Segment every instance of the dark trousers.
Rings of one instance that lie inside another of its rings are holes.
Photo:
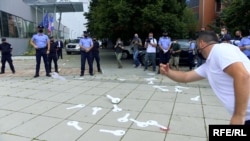
[[[248,121],[245,121],[245,125],[250,125],[250,120],[246,120]]]
[[[85,64],[86,60],[87,60],[89,67],[89,73],[92,74],[93,74],[93,65],[92,52],[91,51],[89,52],[81,51],[81,74],[85,75],[84,74],[85,68]]]
[[[194,53],[188,53],[188,57],[189,65],[189,70],[193,70],[192,69],[194,66],[194,56],[196,56],[192,54]]]
[[[7,61],[9,65],[12,72],[15,73],[15,71],[13,63],[11,56],[13,55],[9,54],[5,54],[7,55],[3,54],[2,53],[1,64],[2,62],[1,72],[4,73],[5,71],[5,67],[6,61]]]
[[[41,62],[41,58],[42,56],[43,60],[45,68],[46,74],[49,74],[48,58],[48,57],[46,53],[47,49],[45,48],[41,48],[43,49],[36,49],[36,70],[35,74],[38,75],[39,75],[40,66]]]
[[[92,53],[93,57],[92,56],[93,60],[93,63],[95,59],[96,62],[98,71],[101,71],[100,64],[100,59],[99,52],[94,52]]]
[[[57,54],[58,60],[59,58],[63,59],[62,48],[61,46],[59,49],[58,47]]]
[[[170,51],[169,51],[165,53],[162,51],[159,52],[159,56],[160,58],[159,63],[161,63],[165,64],[169,62],[170,58]]]
[[[49,72],[51,72],[52,61],[53,61],[55,70],[55,72],[58,72],[58,67],[57,60],[58,60],[56,52],[54,53],[50,53],[48,56],[48,60]]]

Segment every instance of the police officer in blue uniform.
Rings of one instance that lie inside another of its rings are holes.
[[[54,37],[52,35],[50,38],[50,51],[48,57],[49,68],[49,72],[51,72],[52,60],[53,60],[55,72],[59,73],[58,70],[58,65],[57,61],[58,61],[57,51],[58,47],[57,48],[58,44],[58,43],[54,41]]]
[[[80,39],[79,43],[81,51],[81,69],[80,76],[84,76],[85,66],[86,58],[89,66],[89,73],[92,77],[93,75],[93,66],[92,51],[91,49],[93,48],[93,42],[91,38],[87,36],[89,35],[88,34],[87,31],[84,31],[84,37]]]
[[[12,52],[11,54],[13,48],[11,47],[11,43],[10,45],[7,41],[6,43],[6,38],[2,38],[2,44],[0,44],[1,57],[1,61],[2,65],[0,74],[6,73],[5,72],[5,67],[6,61],[7,61],[13,74],[15,73],[15,70],[11,56],[12,56]]]
[[[30,43],[36,50],[36,71],[34,77],[34,78],[39,77],[39,73],[41,60],[41,56],[43,58],[44,66],[45,66],[46,76],[48,77],[52,76],[49,73],[48,59],[48,55],[50,51],[50,41],[47,35],[46,36],[43,32],[44,27],[40,25],[36,28],[38,29],[38,33],[33,35],[30,41]]]
[[[160,37],[158,44],[160,49],[159,56],[160,58],[159,63],[161,63],[165,64],[169,62],[171,56],[170,51],[171,43],[171,39],[168,35],[168,32],[167,31],[163,31],[162,37]],[[158,75],[160,72],[160,68],[158,71]]]

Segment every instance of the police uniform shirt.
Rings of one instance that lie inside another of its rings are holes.
[[[31,40],[34,41],[35,45],[40,49],[41,48],[45,48],[47,45],[47,43],[49,39],[47,35],[38,33],[34,35],[33,36]]]
[[[89,47],[93,46],[93,42],[91,38],[87,37],[88,38],[81,38],[79,43],[81,47],[82,46],[85,48],[91,48]]]
[[[250,46],[250,36],[242,38],[239,44],[239,48],[240,47]],[[245,49],[244,51],[243,49],[243,53],[247,56],[250,57],[250,50],[249,49]]]
[[[168,50],[171,44],[171,39],[168,37],[160,37],[159,42],[158,44],[161,45],[164,50]]]

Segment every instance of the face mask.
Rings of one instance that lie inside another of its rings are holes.
[[[84,35],[85,38],[87,38],[87,35]]]
[[[39,33],[43,33],[43,30],[41,29],[38,30]]]
[[[221,35],[224,35],[225,34],[222,30],[221,33]]]
[[[173,43],[178,43],[175,41],[173,41]]]

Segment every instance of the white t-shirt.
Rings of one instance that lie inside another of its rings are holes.
[[[156,53],[156,47],[154,47],[150,44],[149,43],[146,51],[148,53]],[[157,41],[154,37],[151,41],[150,39],[150,43],[155,44],[157,44]]]
[[[227,74],[223,70],[231,64],[237,62],[242,62],[247,70],[250,72],[250,62],[248,58],[242,52],[239,48],[233,45],[226,43],[222,43],[220,44],[215,44],[210,53],[205,63],[203,64],[195,70],[199,75],[205,78],[207,78],[214,92],[229,112],[232,115],[234,111],[235,98],[234,94],[234,90],[233,81],[232,77]],[[246,120],[250,120],[250,100],[249,100],[246,117]]]

